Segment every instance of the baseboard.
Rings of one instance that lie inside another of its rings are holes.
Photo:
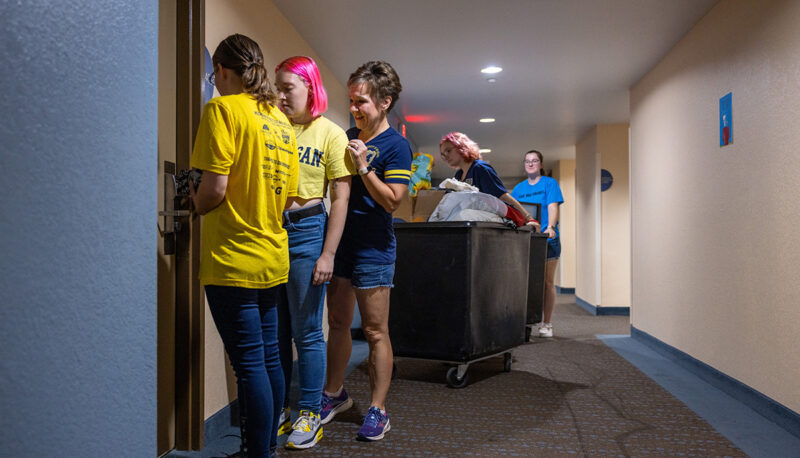
[[[631,326],[631,337],[642,342],[712,385],[781,427],[793,435],[800,437],[800,414],[779,403],[754,389],[678,349],[641,330]]]
[[[239,423],[239,417],[238,398],[205,420],[204,425],[205,442],[208,443],[229,434],[232,426],[238,427]]]
[[[575,298],[576,304],[587,311],[593,315],[597,315],[596,311],[597,307],[584,300],[578,296],[576,294]]]
[[[630,307],[598,307],[582,299],[576,295],[575,298],[577,305],[583,308],[593,315],[598,316],[630,316]]]
[[[597,307],[597,311],[596,315],[601,316],[630,316],[630,307]]]
[[[561,287],[556,285],[556,293],[559,294],[575,294],[575,288],[573,287]]]

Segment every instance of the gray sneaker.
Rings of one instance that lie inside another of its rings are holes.
[[[289,433],[292,429],[291,416],[291,412],[289,407],[283,407],[278,421],[278,431],[277,435],[280,436]]]
[[[298,418],[292,427],[293,431],[289,436],[286,444],[286,448],[293,449],[304,449],[312,447],[323,437],[323,429],[321,425],[320,415],[307,410],[301,410]]]
[[[538,333],[539,331],[539,337],[545,338],[549,338],[553,336],[553,328],[551,323],[542,323],[542,324],[539,328]]]

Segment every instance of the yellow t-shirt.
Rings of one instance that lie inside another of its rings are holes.
[[[320,116],[307,125],[294,125],[298,148],[299,172],[298,197],[304,199],[321,198],[325,197],[329,181],[356,173],[355,168],[346,150],[348,140],[344,131],[334,123],[326,118]]]
[[[212,99],[204,107],[191,159],[190,166],[228,176],[227,188],[222,203],[204,216],[201,240],[200,280],[203,285],[235,286],[249,288],[269,288],[287,281],[289,267],[288,236],[282,225],[282,213],[287,197],[296,195],[298,171],[298,161],[295,135],[289,121],[279,109],[271,105],[262,112],[253,96],[242,93]]]

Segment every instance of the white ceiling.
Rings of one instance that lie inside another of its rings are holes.
[[[556,159],[574,158],[574,145],[594,124],[624,122],[629,120],[629,88],[660,60],[718,0],[287,0],[272,0],[343,84],[356,67],[369,60],[385,60],[395,66],[404,87],[395,110],[407,120],[407,136],[418,145],[416,150],[435,154],[434,176],[452,176],[453,172],[438,157],[438,142],[448,131],[459,130],[493,152],[485,155],[502,176],[523,176],[521,153],[534,148],[544,153],[548,169]],[[495,83],[489,83],[479,69],[492,64],[503,68]],[[494,117],[494,124],[480,124],[479,118]]]

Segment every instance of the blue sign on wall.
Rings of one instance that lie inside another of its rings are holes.
[[[601,192],[608,190],[612,186],[613,182],[613,176],[609,171],[605,169],[601,169]]]
[[[205,53],[204,72],[203,76],[202,93],[202,98],[204,103],[207,103],[213,97],[214,85],[211,84],[211,77],[214,71],[211,57],[208,48],[204,48]]]
[[[720,99],[720,109],[719,113],[720,131],[720,147],[733,143],[732,118],[732,93],[730,92],[721,98]]]

